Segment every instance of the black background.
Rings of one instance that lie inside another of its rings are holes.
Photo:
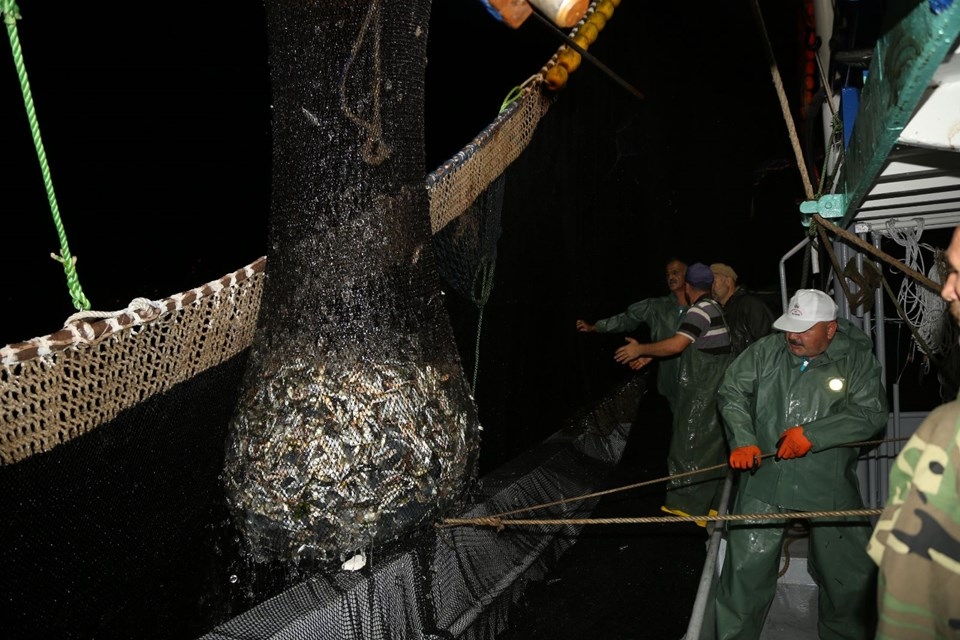
[[[76,262],[81,286],[96,311],[123,308],[135,297],[162,298],[212,280],[263,255],[270,194],[270,96],[263,8],[258,2],[193,1],[181,14],[146,3],[104,2],[93,13],[81,3],[53,0],[21,1],[17,31],[65,236]],[[664,254],[675,251],[692,260],[723,260],[736,264],[747,282],[757,285],[775,282],[776,260],[803,235],[794,203],[803,195],[796,168],[766,169],[793,160],[757,29],[746,2],[691,10],[668,3],[623,2],[590,52],[648,98],[640,102],[586,60],[557,98],[569,108],[552,157],[541,158],[543,180],[525,185],[527,191],[569,190],[577,211],[551,211],[579,225],[586,244],[576,248],[577,287],[599,292],[584,299],[585,312],[611,312],[649,289],[659,293]],[[425,173],[449,158],[492,121],[509,91],[538,71],[561,41],[534,18],[515,30],[493,19],[479,1],[437,0],[430,26],[427,83]],[[62,267],[48,256],[61,250],[11,55],[0,78],[3,231],[1,344],[11,343],[52,332],[74,311]],[[780,9],[767,28],[780,36],[785,86],[795,92],[795,15]],[[597,185],[614,170],[622,174],[604,186],[622,193],[597,193]],[[759,231],[765,242],[747,241]],[[604,108],[619,108],[613,119]]]
[[[764,293],[775,309],[779,304],[779,260],[806,237],[798,209],[805,193],[766,55],[764,41],[749,2],[685,4],[623,0],[589,52],[644,95],[642,101],[586,59],[559,93],[528,148],[508,170],[494,289],[480,322],[479,310],[451,290],[446,297],[466,373],[471,378],[479,355],[476,397],[485,431],[485,465],[495,464],[538,441],[629,374],[611,359],[623,337],[576,334],[575,318],[593,320],[620,312],[634,300],[665,293],[663,266],[669,257],[733,264],[746,287]],[[159,299],[202,285],[265,255],[271,184],[271,113],[267,40],[262,3],[200,0],[178,11],[148,3],[102,2],[95,9],[62,0],[22,1],[18,33],[62,224],[84,293],[96,311],[122,310],[136,297]],[[479,0],[436,0],[432,6],[426,75],[424,175],[451,157],[493,120],[510,91],[538,72],[561,43],[559,36],[533,17],[515,30],[495,20]],[[0,345],[53,333],[75,311],[62,267],[49,256],[60,249],[12,57],[0,74],[0,199],[4,216],[0,262]],[[800,112],[801,2],[761,2],[766,29],[801,141],[808,126]],[[800,286],[801,254],[786,263],[789,286]]]

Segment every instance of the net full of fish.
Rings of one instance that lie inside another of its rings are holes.
[[[473,420],[462,407],[472,406],[456,366],[401,362],[371,362],[360,359],[349,365],[302,360],[278,365],[241,399],[227,446],[226,473],[228,498],[258,559],[281,557],[327,562],[340,560],[367,544],[390,539],[429,517],[459,493],[475,457],[477,435]]]

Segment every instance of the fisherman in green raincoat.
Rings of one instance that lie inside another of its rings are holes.
[[[731,451],[730,467],[751,472],[739,474],[737,495],[731,514],[760,514],[863,509],[856,471],[859,448],[842,445],[873,439],[883,432],[887,422],[887,399],[881,379],[881,367],[873,353],[869,337],[845,319],[836,319],[837,306],[831,297],[820,291],[805,288],[792,296],[786,313],[776,320],[773,327],[785,333],[768,335],[747,348],[728,368],[717,393]],[[830,517],[809,522],[809,566],[819,588],[818,627],[820,638],[872,638],[876,568],[865,551],[871,530],[868,518]],[[717,639],[758,639],[776,590],[780,557],[787,521],[755,520],[732,523],[727,535],[727,546],[716,597]],[[762,459],[769,452],[777,452],[774,459]]]
[[[685,278],[686,294],[692,303],[681,319],[679,328],[671,336],[649,344],[642,344],[628,337],[627,344],[616,351],[615,359],[636,369],[642,368],[653,358],[678,358],[678,381],[667,464],[671,479],[667,485],[666,500],[661,510],[677,515],[715,515],[725,470],[721,468],[707,473],[683,474],[723,464],[728,453],[716,402],[716,390],[731,359],[731,342],[720,303],[709,296],[714,275],[705,264],[697,263],[688,267]],[[698,521],[699,526],[705,526],[707,521]]]
[[[680,319],[687,307],[685,292],[685,277],[687,266],[684,262],[672,258],[666,265],[666,280],[670,293],[663,296],[644,299],[631,304],[624,312],[599,320],[594,325],[581,319],[576,320],[576,330],[583,332],[612,333],[627,333],[637,330],[642,323],[649,327],[651,340],[656,341],[675,335]],[[667,399],[671,412],[676,410],[680,361],[678,357],[662,359],[659,363],[657,378],[657,391]]]

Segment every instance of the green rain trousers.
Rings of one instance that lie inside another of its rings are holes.
[[[714,355],[700,352],[693,344],[685,349],[680,357],[678,393],[673,415],[672,432],[668,457],[668,472],[672,476],[725,463],[728,455],[723,426],[717,409],[716,390],[732,357],[728,355]],[[664,508],[671,512],[689,515],[706,515],[717,508],[726,469],[719,469],[709,473],[693,475],[668,481]]]
[[[867,518],[838,518],[830,520],[820,519],[809,523],[808,567],[818,586],[818,635],[822,640],[845,639],[867,640],[872,637],[875,614],[875,574],[872,561],[864,552],[872,530]],[[717,589],[716,608],[718,640],[746,640],[759,638],[769,608],[775,595],[780,564],[781,549],[786,529],[783,521],[754,521],[732,522],[727,534],[726,559]],[[790,513],[790,511],[763,502],[740,492],[735,500],[734,513]]]

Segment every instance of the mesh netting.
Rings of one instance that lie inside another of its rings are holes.
[[[438,268],[441,275],[458,293],[479,307],[483,306],[489,297],[496,258],[496,249],[501,230],[500,218],[502,209],[505,176],[500,176],[459,216],[434,235],[433,242],[438,258]]]
[[[229,497],[254,554],[268,560],[281,558],[300,562],[339,563],[361,546],[388,541],[454,504],[476,472],[479,426],[441,295],[432,246],[427,194],[422,184],[424,74],[430,2],[392,3],[374,1],[366,4],[267,5],[273,90],[274,188],[269,261],[262,305],[265,311],[251,350],[251,363],[227,448],[226,471]]]
[[[261,299],[265,259],[261,259],[242,269],[201,287],[155,302],[143,302],[108,318],[72,320],[58,333],[0,348],[0,464],[10,464],[53,449],[113,420],[121,413],[229,359],[250,346]]]
[[[238,557],[224,501],[220,474],[227,423],[235,405],[246,358],[246,351],[128,406],[83,435],[50,446],[47,439],[37,441],[48,450],[0,467],[0,594],[0,625],[7,640],[47,638],[87,640],[94,638],[192,638],[221,622],[242,599],[226,578],[240,571],[227,565]],[[126,340],[103,342],[115,354],[129,354],[128,364],[136,364],[138,355],[124,351],[138,336],[127,330]],[[48,371],[82,372],[70,358],[45,359]],[[187,360],[153,352],[173,369]],[[86,402],[110,404],[107,394],[84,394]],[[97,346],[91,346],[92,362],[105,355]],[[92,365],[89,380],[99,379],[103,371]],[[65,398],[61,409],[68,412],[72,402]],[[143,377],[128,370],[128,381]],[[148,359],[144,371],[154,372]]]
[[[546,114],[551,102],[551,95],[540,91],[541,82],[533,82],[525,87],[517,99],[513,102],[487,127],[455,156],[427,176],[427,187],[430,193],[430,214],[432,231],[437,232],[467,209],[504,171],[528,145],[539,121]]]

